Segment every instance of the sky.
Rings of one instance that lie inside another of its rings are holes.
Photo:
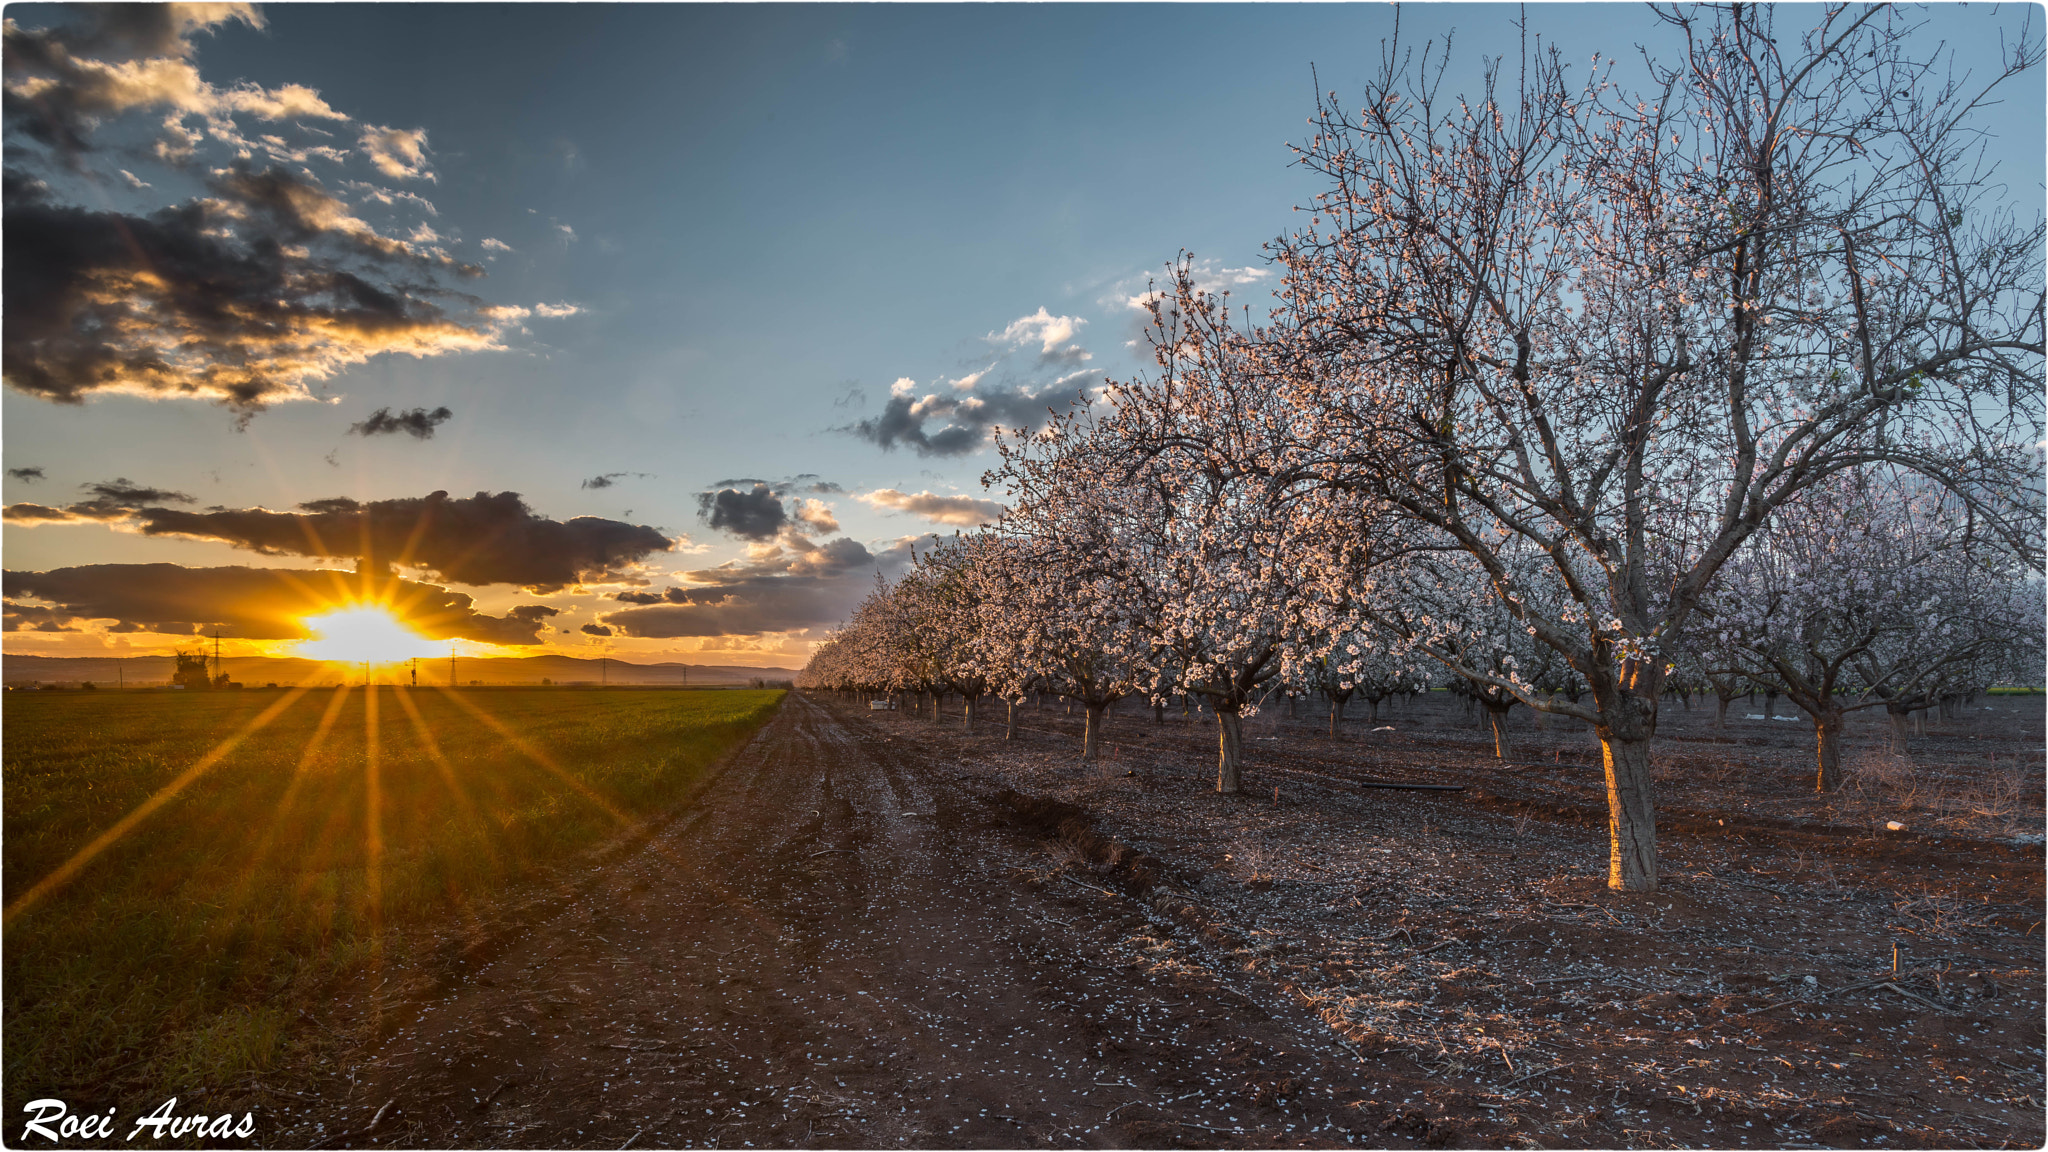
[[[174,5],[144,8],[10,4],[6,10],[4,536],[6,654],[156,654],[218,630],[231,654],[290,654],[310,634],[304,618],[357,599],[391,603],[410,628],[478,655],[546,654],[794,667],[882,576],[899,573],[922,538],[972,527],[999,512],[1003,493],[983,490],[993,426],[1021,427],[1149,367],[1138,298],[1185,252],[1206,284],[1260,309],[1278,278],[1264,251],[1322,187],[1291,160],[1321,88],[1351,95],[1377,67],[1398,13],[1386,5]],[[1577,62],[1671,51],[1671,32],[1641,5],[1419,5],[1398,12],[1403,44],[1453,37],[1450,89],[1476,93],[1485,59],[1518,56],[1526,30]],[[2042,202],[2043,85],[2037,70],[1986,114],[1987,147],[2025,212]],[[2014,5],[1925,9],[1920,42],[1982,72],[2039,10]],[[1781,6],[1781,27],[1815,9]]]

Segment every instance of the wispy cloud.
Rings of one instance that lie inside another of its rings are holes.
[[[885,488],[859,495],[858,499],[878,509],[917,515],[935,523],[963,527],[972,527],[995,522],[1007,509],[1000,502],[964,496],[947,496],[925,491],[912,494],[889,488]]]

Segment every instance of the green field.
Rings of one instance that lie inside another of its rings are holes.
[[[356,690],[9,694],[4,724],[5,1068],[10,1108],[35,1095],[107,1100],[134,1092],[216,1090],[279,1065],[310,1040],[302,1016],[378,967],[404,965],[410,930],[436,928],[484,909],[509,886],[577,856],[671,806],[723,755],[739,745],[775,711],[781,691],[511,690]],[[184,785],[79,865],[78,856],[183,778]]]

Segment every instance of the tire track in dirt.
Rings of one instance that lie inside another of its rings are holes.
[[[1226,992],[1199,939],[1178,944],[1183,963],[1106,964],[1104,948],[1136,931],[1170,952],[1172,923],[1131,898],[1078,885],[1038,890],[1018,879],[1046,861],[1042,844],[1004,824],[987,785],[857,717],[843,720],[794,693],[783,710],[684,814],[560,910],[442,995],[413,1005],[386,1038],[353,1055],[313,1104],[266,1115],[259,1139],[269,1145],[569,1147],[762,1146],[1326,1145],[1380,1129],[1376,1095],[1414,1092],[1414,1078],[1358,1061],[1282,997]]]

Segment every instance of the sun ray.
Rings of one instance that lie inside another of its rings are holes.
[[[396,698],[413,726],[416,738],[430,762],[434,764],[439,774],[465,816],[475,820],[479,815],[478,807],[460,781],[408,691],[400,691]],[[495,866],[496,854],[487,838],[483,844]]]
[[[348,694],[345,689],[333,692],[332,697],[303,749],[271,820],[267,823],[249,857],[241,879],[234,893],[224,903],[225,913],[221,919],[223,924],[231,924],[254,891],[257,875],[285,817],[290,811],[298,793],[308,775],[308,770],[340,715]]]
[[[24,893],[6,908],[0,922],[11,921],[66,883],[103,851],[115,843],[233,751],[246,739],[267,725],[310,689],[302,685],[290,690],[241,729],[219,742],[196,762]]]
[[[567,772],[543,751],[535,747],[458,692],[438,687],[442,695],[453,701],[499,735],[511,746],[534,763],[555,776],[585,799],[609,815],[622,826],[631,829],[644,827],[646,820],[628,814]],[[775,922],[748,897],[713,879],[707,882],[711,889],[734,909],[765,926]],[[648,847],[672,861],[683,864],[683,857],[658,837],[649,840]]]
[[[365,899],[371,927],[371,955],[376,962],[381,963],[383,914],[382,869],[383,860],[382,795],[379,694],[374,686],[366,686],[364,707],[366,796],[365,857]]]
[[[528,742],[458,692],[443,688],[436,688],[442,695],[451,700],[499,735],[511,746],[534,763],[555,776],[579,795],[623,826],[634,827],[641,823],[640,819],[631,815],[562,768],[546,753]]]

